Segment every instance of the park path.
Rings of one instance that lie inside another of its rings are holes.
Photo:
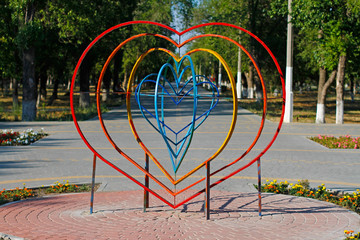
[[[261,158],[263,179],[286,179],[294,182],[300,179],[308,179],[314,188],[322,183],[333,189],[348,191],[353,191],[360,187],[360,177],[358,173],[360,166],[360,149],[328,149],[307,139],[310,136],[316,136],[320,134],[360,136],[360,124],[346,124],[342,125],[328,124],[321,125],[311,124],[292,123],[284,124],[276,141],[267,153]],[[72,122],[0,122],[0,129],[24,130],[29,128],[38,129],[43,128],[51,135],[29,146],[0,147],[0,188],[14,188],[25,183],[29,187],[33,187],[51,184],[55,181],[66,179],[77,183],[90,182],[93,155],[80,138]],[[185,169],[203,160],[207,155],[215,151],[226,135],[229,127],[228,121],[231,116],[231,106],[225,102],[221,105],[221,114],[212,116],[196,132],[195,144],[188,160],[183,163]],[[254,139],[260,125],[260,118],[243,109],[239,109],[239,113],[235,131],[225,151],[216,158],[211,165],[215,169],[235,159],[243,153]],[[144,158],[143,153],[131,133],[124,109],[116,109],[105,115],[105,122],[109,132],[122,150],[142,164]],[[111,161],[124,161],[106,139],[96,117],[95,119],[79,123],[85,135],[98,151]],[[128,190],[136,190],[138,187],[99,160],[97,168],[97,180],[105,185],[103,191]],[[254,192],[252,185],[257,181],[257,171],[256,166],[252,166],[217,187],[220,190],[240,192]],[[139,113],[133,115],[135,124],[143,141],[148,144],[149,148],[161,157],[168,158],[167,152],[162,140],[154,137],[154,130],[145,123],[140,121]],[[252,150],[237,167],[247,163],[260,153],[268,143],[277,129],[277,124],[266,120],[262,136]],[[124,169],[142,179],[142,174],[126,163],[121,162]],[[154,168],[155,174],[160,172]],[[174,115],[175,121],[179,118]]]
[[[253,186],[257,181],[257,168],[253,165],[213,189],[211,203],[211,221],[205,221],[201,212],[203,208],[202,196],[176,210],[172,210],[152,198],[150,211],[142,214],[142,192],[138,186],[102,162],[98,160],[96,181],[102,184],[95,196],[95,214],[88,215],[89,193],[75,194],[28,200],[0,207],[0,232],[30,239],[90,239],[143,239],[257,239],[342,239],[344,230],[360,230],[360,219],[358,215],[329,203],[289,196],[265,194],[263,199],[264,215],[261,220],[257,215],[256,191]],[[340,125],[328,124],[322,125],[293,123],[284,125],[277,140],[269,151],[261,158],[263,179],[273,179],[293,181],[300,179],[308,179],[313,188],[324,182],[328,188],[344,191],[355,191],[360,185],[359,165],[360,151],[352,149],[340,150],[331,150],[310,141],[306,138],[320,134],[360,136],[360,125]],[[38,129],[43,128],[51,135],[29,146],[0,147],[0,188],[8,189],[18,187],[25,183],[29,187],[49,185],[56,181],[69,180],[74,183],[89,183],[91,179],[92,155],[80,138],[72,122],[16,122],[12,123],[0,122],[0,129],[23,130],[29,128]],[[196,132],[195,144],[183,166],[186,170],[217,150],[216,145],[222,142],[228,131],[231,114],[231,105],[226,101],[221,101],[218,109]],[[237,123],[233,135],[226,149],[211,164],[212,169],[216,169],[239,157],[252,142],[260,126],[260,118],[243,109],[239,109]],[[144,160],[144,154],[135,141],[128,123],[125,109],[119,108],[104,115],[106,126],[120,148],[141,164]],[[144,175],[115,152],[102,133],[98,120],[94,119],[80,123],[81,128],[91,144],[103,155],[142,182]],[[139,113],[135,111],[133,115],[135,124],[142,139],[159,158],[167,158],[166,149],[154,134],[154,130],[140,120]],[[251,152],[233,168],[220,173],[213,178],[217,179],[247,163],[259,154],[267,145],[277,130],[277,124],[267,121],[261,137]],[[160,171],[151,163],[151,168],[159,179],[166,182]],[[183,122],[188,120],[174,114],[170,122]],[[203,176],[204,172],[200,170],[188,180],[193,181]],[[204,187],[199,185],[195,189]]]

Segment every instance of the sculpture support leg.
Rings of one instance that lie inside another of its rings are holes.
[[[262,211],[261,194],[261,168],[260,157],[257,161],[258,171],[258,194],[259,210],[259,217],[263,216],[262,215]]]
[[[96,157],[95,153],[93,159],[93,163],[92,180],[91,192],[90,209],[90,214],[92,214],[93,213],[93,209],[94,195],[95,177],[96,165]]]
[[[205,200],[205,214],[206,220],[209,220],[210,218],[210,162],[207,162],[206,165],[206,183]]]
[[[149,193],[145,188],[144,191],[144,206],[143,211],[146,212],[146,208],[150,207],[149,206]],[[148,173],[149,169],[149,157],[146,152],[145,155],[145,169]],[[149,176],[147,175],[145,175],[145,187],[149,188]]]

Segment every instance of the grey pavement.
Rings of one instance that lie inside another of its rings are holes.
[[[80,229],[93,233],[97,239],[139,239],[150,236],[150,239],[168,239],[169,235],[176,239],[217,239],[222,236],[226,239],[234,239],[240,235],[244,239],[315,239],[306,234],[313,232],[317,239],[340,239],[345,229],[356,231],[360,226],[359,216],[331,204],[285,196],[264,195],[264,211],[265,215],[261,221],[256,215],[256,191],[252,184],[257,184],[257,166],[254,164],[214,188],[212,197],[214,221],[208,223],[200,222],[197,214],[203,209],[202,201],[190,203],[173,212],[152,197],[150,202],[156,208],[150,208],[151,220],[141,212],[141,188],[98,158],[96,172],[96,180],[101,186],[95,198],[96,215],[90,216],[86,212],[89,196],[83,194],[26,201],[1,207],[0,214],[3,220],[0,224],[0,232],[33,239],[87,239],[77,235]],[[321,135],[345,135],[360,136],[360,125],[308,124],[291,123],[284,124],[277,139],[271,148],[261,158],[261,167],[263,182],[267,179],[287,180],[293,182],[299,179],[308,179],[313,188],[323,183],[330,189],[353,192],[360,187],[360,149],[331,150],[310,141],[307,137]],[[0,129],[24,130],[30,128],[36,129],[44,128],[49,136],[29,146],[0,147],[0,189],[21,187],[24,182],[28,188],[51,184],[57,181],[68,180],[73,183],[91,183],[93,154],[81,139],[73,122],[0,122]],[[161,136],[144,120],[134,105],[132,113],[137,133],[145,145],[174,178],[178,178],[200,164],[214,154],[224,142],[230,128],[232,113],[232,106],[228,101],[222,100],[209,117],[196,131],[187,154],[176,176],[173,172],[165,144]],[[243,109],[238,109],[238,117],[233,134],[225,149],[211,163],[211,170],[214,171],[244,155],[243,159],[211,178],[213,182],[244,166],[254,159],[267,147],[278,127],[277,123],[266,121],[261,136],[248,154],[244,154],[252,144],[259,130],[261,118]],[[121,106],[104,115],[104,123],[113,140],[122,151],[140,165],[144,167],[144,153],[135,139],[129,126],[125,106]],[[104,135],[98,118],[78,123],[90,145],[105,159],[131,175],[142,183],[145,175],[115,150]],[[187,111],[190,103],[185,103],[177,110],[166,112],[167,122],[173,128],[178,130],[188,122],[192,112]],[[155,164],[150,160],[150,171],[169,188],[174,188]],[[204,176],[205,170],[201,169],[175,187],[179,190]],[[280,230],[268,235],[261,231],[262,228]],[[199,112],[204,111],[210,104],[206,102],[199,108]],[[161,188],[152,180],[149,185],[154,189]],[[200,183],[191,190],[204,188],[204,183]],[[107,224],[102,233],[97,227]],[[145,231],[140,227],[141,223],[149,228]],[[67,235],[63,233],[69,229],[69,224],[73,226]],[[94,225],[91,229],[86,227],[91,221]],[[118,229],[119,225],[125,224],[124,229]],[[31,233],[35,231],[39,233],[36,237]],[[109,222],[113,223],[117,226],[108,226]],[[59,238],[59,230],[63,235]],[[166,230],[161,230],[164,225]]]
[[[345,135],[360,136],[360,125],[356,124],[337,125],[333,124],[308,124],[292,123],[284,124],[276,141],[261,159],[262,179],[275,179],[293,181],[300,179],[308,179],[313,188],[324,182],[331,189],[346,191],[354,191],[360,187],[360,149],[352,149],[330,150],[306,138],[320,134],[329,135]],[[0,147],[0,187],[8,189],[20,186],[24,183],[29,187],[35,187],[51,184],[56,181],[65,179],[77,183],[87,183],[91,181],[93,153],[87,148],[77,132],[73,122],[0,122],[0,129],[24,130],[30,128],[37,129],[44,128],[49,136],[29,146]],[[223,142],[228,132],[231,120],[231,104],[223,100],[216,111],[196,131],[189,150],[177,175],[180,176],[201,163],[213,154]],[[239,109],[237,123],[231,139],[225,149],[216,159],[211,162],[211,169],[215,170],[233,161],[242,155],[254,140],[259,129],[261,118],[243,109]],[[135,140],[128,123],[125,107],[121,107],[104,115],[105,126],[120,149],[130,156],[142,166],[144,165],[144,153]],[[78,123],[91,145],[105,158],[143,182],[143,173],[131,164],[115,150],[104,135],[97,117],[95,119]],[[166,147],[163,140],[155,130],[146,122],[140,116],[139,112],[134,111],[133,116],[137,132],[144,143],[166,168],[171,175],[172,170]],[[100,160],[97,161],[96,180],[103,184],[102,191],[135,190],[140,188]],[[252,192],[256,190],[251,186],[257,182],[257,168],[254,164],[227,181],[217,186],[216,189],[237,192]],[[267,146],[277,129],[278,123],[266,121],[261,137],[251,151],[240,161],[219,174],[215,175],[215,179],[222,177],[246,164],[257,156]],[[170,124],[177,124],[189,120],[176,114],[169,116]],[[167,183],[161,171],[151,161],[150,166],[151,172]],[[204,175],[204,170],[200,169],[184,185]]]

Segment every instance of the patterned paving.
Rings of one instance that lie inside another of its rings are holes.
[[[0,231],[9,234],[27,239],[123,239],[303,239],[342,239],[344,229],[351,229],[355,230],[360,228],[360,216],[330,203],[322,202],[315,200],[282,195],[263,194],[263,218],[258,217],[258,208],[257,195],[252,193],[239,193],[212,191],[211,206],[211,220],[205,220],[203,210],[203,194],[191,202],[175,210],[151,198],[151,204],[147,212],[143,213],[142,191],[123,191],[121,192],[100,192],[95,195],[94,213],[89,215],[89,193],[60,195],[24,201],[6,205],[0,208]]]

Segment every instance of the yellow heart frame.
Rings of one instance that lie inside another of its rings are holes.
[[[225,139],[222,144],[216,152],[210,157],[205,161],[177,180],[174,180],[172,177],[161,164],[145,145],[140,138],[136,130],[133,122],[131,113],[130,94],[127,94],[127,109],[129,124],[135,137],[135,139],[146,153],[160,169],[170,181],[174,185],[178,184],[204,166],[208,162],[216,158],[222,151],[226,146],[230,139],[234,130],[237,118],[237,111],[238,107],[237,100],[236,85],[235,80],[228,65],[224,59],[216,52],[212,50],[208,49],[201,48],[192,50],[188,52],[180,58],[173,53],[167,49],[161,48],[151,48],[140,56],[137,60],[131,72],[127,88],[129,93],[131,93],[131,87],[133,83],[136,72],[140,64],[145,57],[150,53],[156,51],[162,51],[168,54],[172,57],[178,62],[179,62],[186,56],[200,51],[207,52],[213,55],[221,62],[225,69],[231,82],[233,99],[233,112],[232,121],[229,130]]]

